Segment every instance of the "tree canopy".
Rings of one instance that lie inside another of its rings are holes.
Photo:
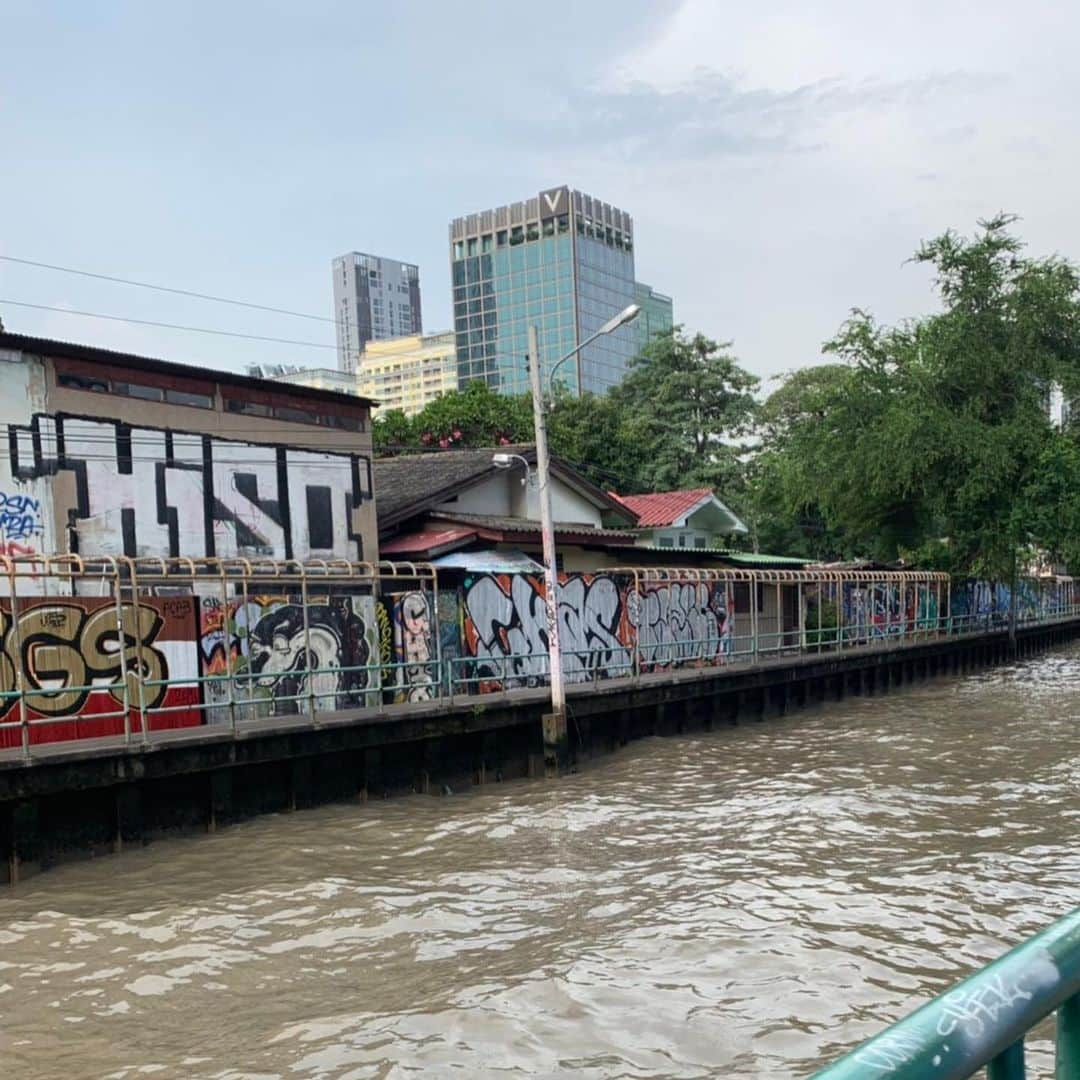
[[[902,555],[988,577],[1008,578],[1018,551],[1027,546],[1064,549],[1065,539],[1051,521],[1068,521],[1069,506],[1051,509],[1044,500],[1058,495],[1062,471],[1076,464],[1066,442],[1074,437],[1051,426],[1045,402],[1051,384],[1075,386],[1080,365],[1080,311],[1076,270],[1062,259],[1025,257],[1009,216],[1001,215],[983,223],[970,239],[950,231],[918,248],[913,261],[932,267],[940,312],[893,326],[880,325],[867,312],[856,310],[825,349],[840,362],[794,376],[766,402],[760,465],[769,495],[788,515],[818,515],[835,540],[884,559]]]
[[[1080,278],[1073,264],[1056,256],[1037,259],[1026,254],[1009,215],[997,215],[966,237],[950,230],[920,246],[910,261],[931,271],[939,308],[931,314],[887,325],[856,308],[824,348],[830,362],[793,372],[759,403],[757,378],[740,366],[729,345],[676,328],[654,338],[635,360],[622,383],[603,395],[557,393],[548,406],[550,447],[602,487],[630,493],[708,485],[749,522],[753,543],[768,550],[818,559],[855,558],[897,559],[1000,580],[1014,576],[1018,562],[1037,550],[1080,566],[1080,424],[1057,427],[1050,422],[1046,397],[1057,386],[1067,401],[1080,400]],[[443,448],[533,441],[531,398],[501,396],[480,381],[435,401],[412,419],[391,412],[375,424],[376,449]]]

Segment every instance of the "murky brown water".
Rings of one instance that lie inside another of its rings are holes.
[[[1080,650],[1069,650],[1017,667],[709,734],[640,742],[563,781],[497,785],[448,798],[421,797],[266,818],[207,837],[161,843],[125,856],[64,867],[0,896],[0,1040],[4,1076],[266,1078],[451,1076],[796,1077],[1080,902]]]

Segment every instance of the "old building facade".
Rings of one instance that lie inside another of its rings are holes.
[[[0,555],[55,554],[372,560],[378,557],[371,465],[370,403],[366,399],[62,342],[0,332],[0,423],[5,439],[0,457]]]

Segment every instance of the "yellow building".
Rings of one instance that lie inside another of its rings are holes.
[[[427,403],[458,387],[454,333],[445,332],[431,335],[415,335],[367,342],[359,357],[355,374],[328,369],[313,369],[275,373],[274,377],[280,381],[356,394],[379,402],[372,412],[375,416],[397,408],[410,416],[420,412]]]

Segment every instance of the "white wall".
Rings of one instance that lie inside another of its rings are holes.
[[[22,353],[0,350],[0,450],[0,554],[28,554],[52,551],[57,540],[49,484],[46,478],[19,479],[13,476],[7,445],[8,425],[25,423],[32,412],[43,409],[45,404],[46,384],[44,365],[34,360],[24,360]]]
[[[495,474],[488,479],[464,491],[455,499],[439,505],[438,510],[449,513],[483,514],[494,516],[513,516],[511,485],[520,487],[520,472],[512,470]]]
[[[527,485],[521,484],[523,469],[517,468],[500,472],[460,494],[457,499],[440,504],[437,508],[440,512],[478,514],[517,518],[538,521],[540,516],[539,503],[534,472],[532,481]],[[602,525],[600,510],[558,478],[552,476],[552,509],[554,522],[584,524],[597,527]]]
[[[133,542],[133,554],[140,556],[257,556],[302,559],[311,557],[358,558],[358,545],[350,536],[349,521],[354,490],[350,455],[283,449],[284,470],[279,469],[279,447],[216,439],[208,435],[125,426],[109,420],[52,417],[37,411],[30,415],[17,416],[16,457],[20,471],[37,473],[33,489],[61,522],[73,511],[79,552],[84,555],[123,555]],[[41,550],[48,553],[68,551],[67,538],[50,527],[45,530]],[[63,441],[63,468],[57,468],[61,434]],[[322,490],[312,495],[312,511],[309,515],[309,492],[311,488]],[[4,405],[13,400],[2,385]]]

